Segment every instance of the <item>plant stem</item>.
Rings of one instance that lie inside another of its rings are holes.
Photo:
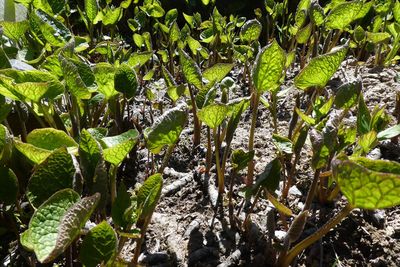
[[[211,131],[209,127],[207,125],[207,146],[206,163],[206,173],[208,174],[211,168],[212,164],[212,152],[211,135]]]
[[[110,183],[111,199],[111,203],[113,204],[115,200],[117,192],[116,189],[116,182],[118,166],[112,165],[111,164],[110,171],[111,172],[110,179]]]
[[[147,217],[146,217],[143,225],[141,228],[141,233],[140,237],[137,241],[135,249],[134,256],[132,260],[132,266],[138,266],[138,259],[140,255],[141,251],[141,247],[143,242],[148,225],[150,222],[153,212],[151,212],[151,214]]]
[[[170,158],[173,152],[176,145],[177,144],[172,144],[174,145],[170,145],[166,151],[163,159],[161,167],[158,169],[158,173],[160,173],[162,174],[164,170],[167,166]]]
[[[258,109],[259,102],[260,100],[260,95],[255,90],[253,93],[253,102],[254,104],[252,112],[252,119],[250,131],[249,141],[248,150],[251,151],[254,149],[254,136],[256,124]],[[251,160],[248,164],[248,169],[246,185],[250,187],[253,183],[253,179],[254,173],[253,175],[254,169],[254,164],[255,166],[254,160]]]
[[[311,204],[314,197],[317,186],[318,181],[319,179],[320,169],[317,169],[314,174],[313,180],[310,188],[307,195],[306,201],[304,206],[303,211],[311,209],[310,208]]]
[[[200,143],[200,123],[199,119],[197,115],[197,109],[196,102],[192,86],[189,83],[188,87],[189,87],[190,96],[192,104],[192,109],[194,124],[194,134],[193,139],[194,147],[197,147]]]
[[[233,194],[233,188],[234,180],[237,174],[236,170],[234,169],[231,174],[230,178],[229,191],[229,205],[228,203],[229,209],[229,219],[231,227],[232,228],[236,227],[235,220],[234,222],[234,217],[233,200],[232,202]]]
[[[217,128],[214,128],[213,131],[213,136],[215,144],[215,154],[217,171],[218,185],[218,192],[220,196],[222,196],[224,191],[224,175],[222,172],[220,159],[219,152],[220,148],[219,139],[219,128],[217,131]]]
[[[289,265],[298,254],[312,244],[320,239],[345,218],[353,209],[353,207],[349,204],[347,204],[338,214],[333,217],[319,229],[316,232],[299,243],[289,251],[284,259],[283,263],[279,266],[284,267],[289,266]]]

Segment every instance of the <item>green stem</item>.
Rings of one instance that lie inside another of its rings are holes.
[[[165,153],[162,163],[161,167],[158,169],[158,173],[160,173],[162,174],[164,170],[168,165],[169,160],[173,152],[176,145],[177,144],[172,144],[174,145],[170,145]]]
[[[207,146],[206,163],[206,173],[208,174],[212,166],[212,152],[211,135],[211,131],[209,127],[207,125]]]
[[[111,172],[110,179],[110,184],[111,198],[111,202],[113,205],[116,198],[117,192],[116,186],[116,182],[118,166],[112,165],[111,164],[110,171]]]
[[[194,134],[193,139],[194,147],[197,147],[200,143],[200,123],[199,119],[197,115],[197,107],[195,98],[192,86],[190,85],[188,85],[192,104],[192,109],[194,125]]]
[[[283,267],[289,266],[289,265],[293,260],[296,256],[309,246],[320,239],[325,235],[333,228],[340,223],[343,219],[349,215],[353,208],[350,204],[347,204],[342,210],[325,224],[313,234],[305,239],[299,243],[288,252],[283,262],[280,266]]]
[[[260,95],[255,90],[253,93],[254,104],[252,112],[252,119],[250,131],[249,141],[248,150],[251,151],[254,149],[254,136],[256,124],[258,109],[259,102],[260,100]],[[251,160],[248,164],[248,169],[246,185],[251,186],[253,182],[253,178],[254,174],[253,175],[254,169],[254,164],[255,166],[254,160]]]
[[[224,191],[224,175],[222,172],[219,153],[220,148],[219,139],[219,129],[217,132],[217,128],[214,128],[213,131],[213,136],[215,144],[215,154],[217,171],[218,185],[218,191],[220,196],[222,196]]]

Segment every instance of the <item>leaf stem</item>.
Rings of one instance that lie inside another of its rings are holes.
[[[164,170],[168,165],[169,160],[173,152],[176,145],[176,143],[174,144],[169,146],[166,151],[163,159],[162,164],[158,170],[159,171],[157,172],[162,174]]]
[[[218,185],[218,192],[220,196],[222,196],[224,191],[224,175],[222,172],[219,151],[220,150],[219,137],[219,129],[217,130],[218,127],[213,129],[213,136],[215,144],[215,154],[217,171]]]
[[[259,103],[260,99],[260,94],[259,96],[258,92],[254,91],[253,94],[253,98],[254,104],[252,112],[252,119],[250,131],[249,141],[248,150],[251,151],[254,149],[254,136],[257,118],[258,108]],[[254,174],[253,175],[254,169],[254,164],[255,166],[254,160],[251,160],[248,164],[248,169],[246,185],[251,186],[253,182],[253,178]]]

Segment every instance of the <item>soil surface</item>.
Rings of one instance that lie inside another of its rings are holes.
[[[228,219],[228,209],[224,198],[224,217],[218,212],[216,217],[212,203],[216,200],[210,193],[216,190],[213,184],[216,179],[214,173],[209,177],[203,174],[205,162],[205,145],[193,150],[190,130],[182,133],[181,140],[174,152],[164,176],[165,181],[163,193],[152,219],[140,259],[144,266],[253,266],[271,266],[276,256],[274,252],[283,246],[283,240],[287,230],[269,201],[261,198],[255,207],[251,216],[251,222],[247,231],[231,229]],[[301,253],[292,266],[400,266],[400,206],[391,209],[372,211],[353,210],[351,214],[319,241]],[[366,103],[371,110],[376,106],[386,106],[386,112],[392,119],[392,125],[396,124],[395,109],[396,93],[400,92],[399,75],[400,67],[382,68],[372,68],[367,65],[355,67],[352,60],[347,60],[329,83],[324,93],[328,96],[332,95],[339,86],[356,75],[362,79],[362,90]],[[273,128],[271,114],[261,103],[255,136],[255,175],[260,174],[277,153],[272,141]],[[296,184],[289,190],[288,203],[294,214],[298,214],[302,208],[314,173],[310,166],[312,151],[308,141],[302,152],[296,175]],[[302,93],[293,87],[293,79],[297,72],[287,73],[287,78],[278,101],[278,128],[281,135],[287,135],[289,124],[295,103],[296,95]],[[347,201],[340,195],[333,203],[321,205],[316,199],[312,205],[312,212],[299,241],[312,233],[340,210]],[[241,148],[247,151],[251,116],[251,111],[247,110],[243,115],[232,144],[232,149]],[[393,140],[380,143],[368,156],[378,158],[400,161],[400,146]],[[244,196],[242,190],[244,186],[245,171],[234,179],[235,209],[236,215]],[[143,152],[137,156],[141,166],[138,177],[145,177],[146,168],[143,164],[149,161],[147,153]],[[235,89],[235,94],[239,97],[248,95],[248,86],[243,84]],[[125,245],[124,254],[127,260],[132,256],[134,243]],[[358,115],[354,112],[350,112],[346,119],[351,123]],[[244,221],[246,206],[237,215],[239,221]],[[271,222],[272,218],[276,219],[275,233],[271,233]],[[235,80],[244,80],[234,72],[230,74]],[[157,87],[163,88],[163,80],[156,82]],[[228,166],[227,181],[231,178]],[[286,218],[289,225],[292,219]],[[206,145],[206,140],[202,140],[202,144]]]

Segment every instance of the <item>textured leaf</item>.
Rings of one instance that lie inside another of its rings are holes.
[[[30,132],[27,137],[27,143],[31,144],[39,148],[50,150],[54,150],[58,148],[65,147],[74,147],[78,146],[74,139],[68,135],[63,131],[52,128],[39,128],[41,129],[36,129]]]
[[[255,184],[253,187],[253,192],[256,192],[257,190],[260,186],[265,187],[268,191],[273,192],[278,188],[280,179],[281,165],[279,159],[274,159],[274,160],[267,164],[263,172],[258,176]]]
[[[132,219],[133,216],[136,215],[133,210],[130,195],[124,183],[121,183],[118,189],[117,197],[116,198],[112,206],[111,214],[114,223],[124,229],[130,224],[135,223]]]
[[[298,31],[296,35],[296,40],[299,44],[303,44],[307,43],[310,37],[312,29],[312,25],[310,22],[308,25]]]
[[[124,94],[125,96],[129,98],[133,97],[136,93],[138,86],[138,80],[137,82],[136,72],[130,67],[127,64],[123,63],[117,69],[115,73],[114,80],[114,82],[115,90]]]
[[[187,53],[182,50],[179,51],[180,57],[180,65],[181,63],[183,73],[187,82],[195,86],[196,88],[201,89],[203,88],[201,73],[200,69],[197,64]]]
[[[93,185],[93,181],[95,176],[96,169],[102,157],[102,149],[100,145],[92,135],[87,130],[83,129],[81,132],[80,137],[79,149],[80,167],[82,171],[83,176],[89,188]]]
[[[93,70],[98,86],[98,91],[104,95],[107,100],[112,98],[113,97],[119,93],[115,90],[114,83],[115,69],[111,64],[103,62],[100,63],[96,64],[96,65]]]
[[[66,188],[72,188],[73,184],[73,179],[75,172],[75,168],[71,156],[64,147],[60,149],[55,150],[44,162],[37,166],[28,183],[26,195],[30,203],[35,207],[37,207],[43,203],[46,199],[59,190]]]
[[[4,21],[0,21],[0,26],[3,27],[4,33],[4,35],[11,39],[15,41],[17,41],[24,36],[25,32],[29,29],[29,22],[25,20],[25,21],[14,22]]]
[[[318,1],[312,1],[311,4],[311,8],[310,17],[312,22],[317,26],[319,26],[323,24],[324,23],[325,17],[323,9],[318,3]]]
[[[292,154],[293,150],[292,152],[293,146],[291,140],[285,137],[275,134],[273,134],[273,137],[272,137],[274,145],[276,146],[281,153]]]
[[[127,62],[128,65],[132,67],[137,67],[137,66],[141,67],[142,66],[152,58],[153,53],[151,52],[134,52],[130,57]]]
[[[242,42],[250,43],[254,41],[258,40],[259,37],[262,31],[262,26],[260,22],[258,20],[254,19],[246,22],[241,28],[240,34],[240,38]]]
[[[0,202],[4,204],[5,205],[10,205],[14,203],[17,199],[17,197],[19,189],[18,180],[16,176],[12,170],[6,167],[0,166]]]
[[[161,116],[157,119],[151,127],[145,129],[144,134],[146,141],[146,146],[154,153],[158,154],[164,146],[168,145],[174,145],[179,139],[179,137],[187,121],[187,117],[186,106],[178,106],[178,107],[171,109],[167,111]]]
[[[3,161],[4,163],[8,160],[11,154],[13,144],[12,137],[9,132],[7,128],[4,125],[0,124],[0,166]]]
[[[97,15],[98,11],[98,7],[97,0],[86,0],[84,1],[85,7],[85,11],[86,15],[91,23],[93,23]]]
[[[400,166],[399,163],[380,160],[375,160],[363,159],[364,162],[369,162],[368,167],[375,166],[374,168],[380,169],[381,171],[374,170],[363,166],[364,164],[360,161],[357,163],[347,159],[342,160],[337,159],[332,162],[333,174],[339,185],[342,192],[346,197],[351,205],[355,208],[376,209],[389,208],[400,204],[400,176],[399,172],[394,173],[388,172],[380,172],[389,169],[399,170]],[[387,165],[389,164],[394,166],[390,168]]]
[[[198,115],[199,119],[205,123],[208,126],[213,129],[217,128],[225,119],[227,117],[229,110],[228,106],[224,104],[212,104],[204,107],[200,110],[198,111]]]
[[[373,1],[368,2],[363,4],[363,1],[352,1],[350,2],[345,2],[340,4],[333,8],[326,18],[325,24],[328,29],[338,29],[343,30],[347,27],[354,21],[357,19],[362,18],[367,14],[373,3]]]
[[[37,257],[40,262],[51,261],[48,257],[52,252],[56,245],[59,231],[58,229],[67,210],[80,200],[79,194],[71,189],[66,189],[57,192],[53,195],[38,208],[33,215],[30,221],[28,230],[24,232],[21,238],[21,242],[35,252]]]
[[[117,23],[121,17],[122,15],[122,8],[120,7],[115,8],[111,8],[107,7],[109,8],[103,9],[104,15],[103,13],[102,21],[104,25],[113,25]]]
[[[366,32],[366,39],[370,42],[375,43],[373,44],[385,43],[389,41],[391,37],[391,36],[389,33],[385,32]]]
[[[223,80],[228,73],[232,70],[233,66],[233,64],[225,63],[218,63],[207,69],[203,72],[203,77],[209,81],[211,82],[212,81],[219,82]]]
[[[104,221],[99,224],[90,230],[83,240],[80,252],[80,258],[84,266],[95,267],[102,263],[107,263],[115,253],[117,248],[117,238],[113,228],[105,221]]]
[[[111,137],[106,137],[101,140],[101,143],[104,144],[105,148],[103,151],[103,155],[105,160],[117,166],[121,163],[133,148],[137,142],[139,135],[137,131],[132,129],[120,135]]]
[[[163,183],[162,174],[157,173],[147,178],[143,184],[139,189],[137,196],[137,200],[138,206],[140,210],[140,217],[143,219],[152,214],[156,206],[158,201],[161,194]]]
[[[339,87],[337,93],[336,92],[335,102],[334,102],[337,108],[342,109],[348,109],[354,106],[357,102],[360,92],[361,94],[362,85],[361,80],[355,80],[344,84]]]
[[[54,46],[61,47],[65,45],[72,37],[71,32],[61,22],[39,9],[36,9],[33,14],[32,18],[39,27],[40,31],[47,42]]]
[[[262,49],[258,54],[252,71],[252,75],[253,83],[257,91],[260,93],[267,91],[274,91],[278,88],[281,83],[284,74],[286,59],[286,55],[282,48],[278,44],[275,40],[267,46]]]
[[[300,89],[306,89],[314,86],[317,87],[323,88],[334,74],[337,70],[342,62],[344,60],[348,50],[348,44],[338,47],[329,53],[313,58],[297,76],[294,80],[295,86]]]
[[[14,144],[16,149],[20,152],[33,163],[35,164],[39,164],[43,162],[51,153],[51,151],[44,149],[39,148],[30,144],[24,143],[17,140],[14,140]]]
[[[393,8],[393,15],[395,19],[399,24],[400,22],[400,2],[397,0],[396,1]]]

